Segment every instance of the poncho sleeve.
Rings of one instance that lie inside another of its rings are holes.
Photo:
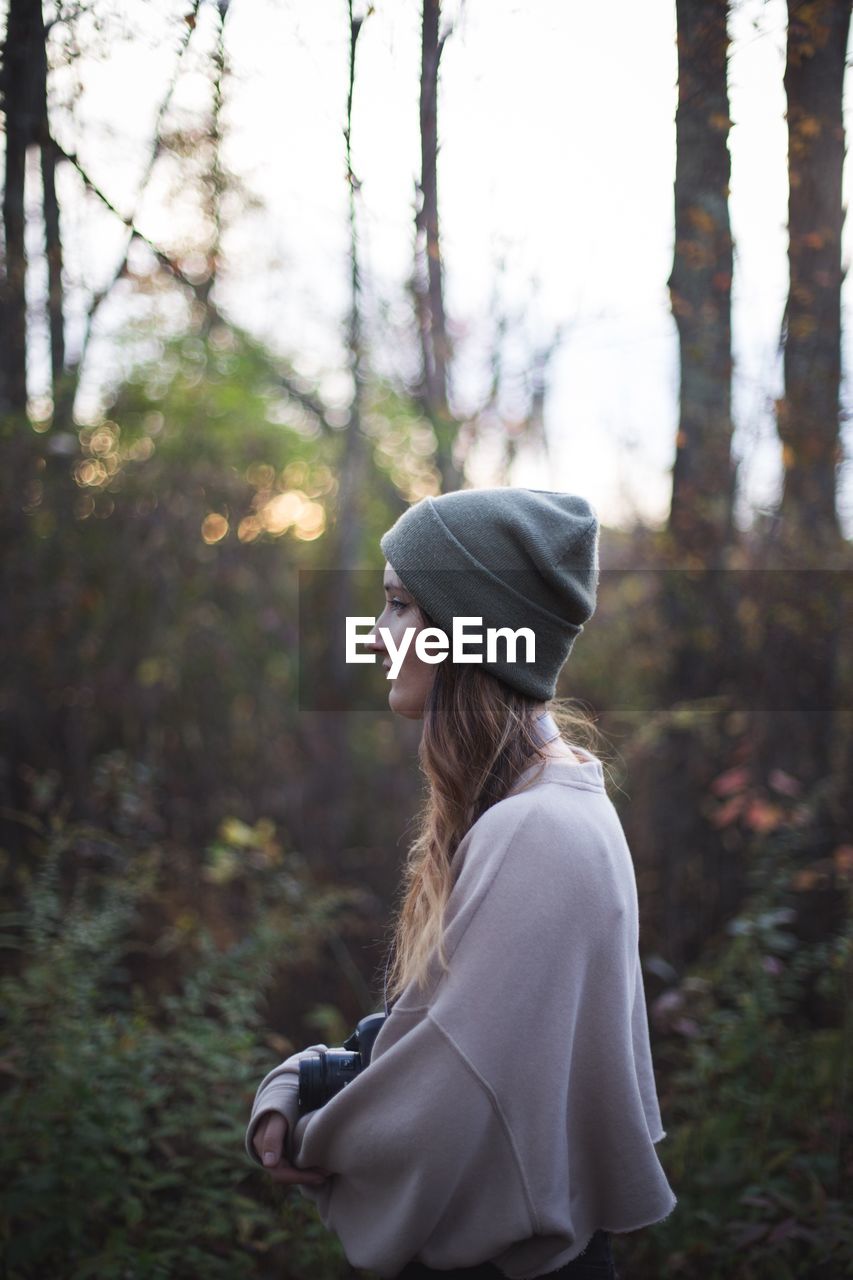
[[[300,1193],[315,1201],[324,1224],[338,1235],[351,1264],[393,1277],[415,1256],[426,1249],[425,1257],[446,1266],[472,1266],[533,1232],[532,1216],[519,1175],[513,1141],[495,1108],[495,1101],[444,1034],[421,1010],[404,1012],[395,1008],[376,1043],[370,1065],[322,1108],[297,1119],[287,1151],[296,1167],[324,1167],[334,1174],[321,1188],[299,1187]]]
[[[288,1121],[285,1142],[285,1156],[290,1159],[290,1137],[298,1118],[298,1089],[300,1060],[328,1047],[324,1044],[315,1044],[291,1056],[269,1072],[257,1088],[245,1137],[245,1149],[250,1158],[257,1164],[263,1164],[253,1145],[253,1138],[262,1118],[272,1111],[281,1113]]]

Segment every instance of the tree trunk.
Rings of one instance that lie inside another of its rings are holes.
[[[62,271],[63,259],[58,202],[55,183],[56,159],[45,116],[44,126],[45,136],[41,149],[41,161],[43,188],[43,205],[45,229],[45,246],[48,270],[48,313],[51,356],[52,398],[56,407],[59,383],[63,374],[65,356]]]
[[[25,168],[27,148],[37,141],[42,118],[45,50],[44,26],[40,0],[10,0],[3,56],[4,84],[3,102],[6,129],[5,183],[3,197],[3,221],[5,241],[5,269],[0,282],[0,320],[4,339],[0,345],[0,414],[25,414],[27,405],[26,369],[27,349],[25,222]]]
[[[459,488],[462,476],[453,459],[453,448],[458,428],[447,405],[450,355],[443,296],[442,265],[439,232],[437,166],[438,137],[437,114],[439,65],[444,39],[439,40],[440,0],[423,0],[420,106],[421,160],[421,206],[416,215],[416,257],[414,289],[423,363],[421,396],[422,406],[431,421],[437,440],[436,465],[441,477],[442,491],[447,492]]]
[[[841,294],[842,173],[845,147],[842,100],[851,0],[817,0],[807,6],[790,3],[785,80],[789,143],[789,255],[790,279],[784,357],[785,391],[776,416],[783,450],[783,488],[777,519],[765,546],[761,604],[765,625],[755,738],[758,770],[764,780],[777,767],[809,785],[831,774],[836,711],[843,594],[849,590],[850,558],[841,538],[836,508],[836,468],[841,460],[840,430]]]
[[[733,540],[734,468],[731,457],[731,310],[732,244],[728,207],[730,164],[727,142],[730,123],[727,84],[727,0],[677,0],[679,88],[676,123],[675,250],[669,289],[680,340],[680,412],[667,538],[676,571],[661,578],[661,607],[670,640],[669,672],[663,688],[664,705],[717,695],[736,686],[735,574],[728,566]]]
[[[675,568],[660,575],[658,603],[668,641],[667,662],[658,693],[663,720],[648,763],[652,772],[648,841],[655,854],[653,869],[664,906],[660,921],[666,958],[678,968],[689,962],[701,935],[718,927],[734,890],[717,834],[702,815],[699,799],[711,752],[717,753],[725,695],[736,687],[735,573],[725,569],[732,536],[734,473],[731,457],[731,316],[732,243],[728,209],[730,165],[727,141],[730,123],[727,84],[727,2],[677,0],[679,86],[676,122],[675,239],[673,268],[668,284],[680,341],[680,414],[666,544]],[[668,719],[667,713],[680,706],[684,709]]]
[[[731,454],[732,425],[730,408],[732,243],[728,207],[730,164],[727,142],[730,124],[726,74],[727,47],[727,0],[697,4],[695,0],[677,0],[679,90],[676,120],[675,235],[674,265],[668,284],[680,341],[681,384],[680,411],[669,527],[678,551],[706,567],[722,563],[722,550],[731,536],[734,478]]]
[[[835,471],[841,460],[839,432],[839,400],[841,357],[841,239],[844,214],[842,203],[842,173],[845,148],[842,97],[851,0],[818,0],[807,6],[790,3],[785,79],[789,150],[789,257],[790,279],[784,359],[785,392],[778,408],[778,428],[783,447],[784,481],[781,506],[782,524],[793,530],[815,529],[836,535],[838,531]]]

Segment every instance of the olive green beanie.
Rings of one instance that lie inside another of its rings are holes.
[[[535,663],[525,663],[525,643],[520,642],[515,663],[506,660],[504,643],[499,641],[497,662],[484,661],[481,666],[512,687],[540,701],[554,697],[558,674],[568,657],[575,640],[594,611],[599,574],[598,553],[599,522],[589,503],[582,497],[566,493],[522,488],[505,487],[463,490],[423,499],[410,507],[380,539],[381,550],[407,590],[435,624],[450,636],[454,616],[482,617],[482,628],[528,627],[535,633]]]

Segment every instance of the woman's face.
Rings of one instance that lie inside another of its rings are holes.
[[[396,714],[413,719],[422,719],[426,700],[435,678],[436,664],[424,663],[415,653],[415,637],[426,625],[418,607],[411,595],[403,586],[390,564],[386,562],[384,574],[385,608],[376,621],[373,631],[375,642],[366,646],[369,651],[377,653],[386,680],[391,663],[391,655],[379,630],[381,626],[389,632],[394,645],[398,648],[402,645],[406,628],[414,628],[414,632],[396,678],[389,681],[389,706]]]

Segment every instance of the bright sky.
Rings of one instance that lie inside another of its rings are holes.
[[[528,349],[562,325],[566,335],[553,366],[546,424],[550,458],[522,455],[511,478],[514,483],[576,490],[588,497],[606,523],[664,519],[669,500],[677,414],[677,337],[665,284],[672,265],[676,82],[675,5],[616,0],[605,6],[566,0],[455,0],[445,8],[453,27],[441,63],[439,188],[448,311],[457,343],[456,407],[473,407],[484,384],[492,297],[519,319],[518,338],[507,354],[517,389]],[[348,236],[343,141],[349,35],[345,0],[232,0],[226,26],[230,79],[227,89],[225,160],[264,207],[232,218],[217,300],[229,315],[297,361],[306,374],[325,374],[324,390],[342,395],[342,320],[348,304]],[[742,456],[740,522],[776,499],[781,473],[771,402],[782,391],[778,337],[787,286],[784,62],[785,0],[744,0],[731,20],[732,218],[736,247],[734,315],[736,453]],[[353,127],[354,169],[361,182],[360,228],[367,310],[380,368],[401,368],[394,323],[402,314],[405,281],[411,268],[414,183],[419,167],[418,117],[420,17],[418,0],[377,0],[359,38]],[[136,0],[121,7],[127,25],[144,36],[108,42],[108,58],[83,67],[79,137],[58,131],[119,208],[130,209],[158,106],[172,73],[186,0]],[[111,216],[80,205],[73,175],[65,174],[61,191],[69,270],[76,279],[101,284],[112,274],[123,239]],[[170,248],[183,228],[191,236],[196,215],[161,164],[138,214],[138,225],[153,239]],[[200,72],[215,31],[215,12],[205,3],[170,119],[189,119],[209,102],[209,83]],[[114,361],[107,338],[128,313],[128,294],[121,288],[103,315],[103,339],[94,348],[90,394]],[[853,537],[852,432],[846,427],[840,504],[846,533]],[[484,448],[474,462],[473,480],[491,483],[491,454]],[[850,281],[844,289],[845,371],[850,369]],[[843,257],[850,259],[849,220]]]

